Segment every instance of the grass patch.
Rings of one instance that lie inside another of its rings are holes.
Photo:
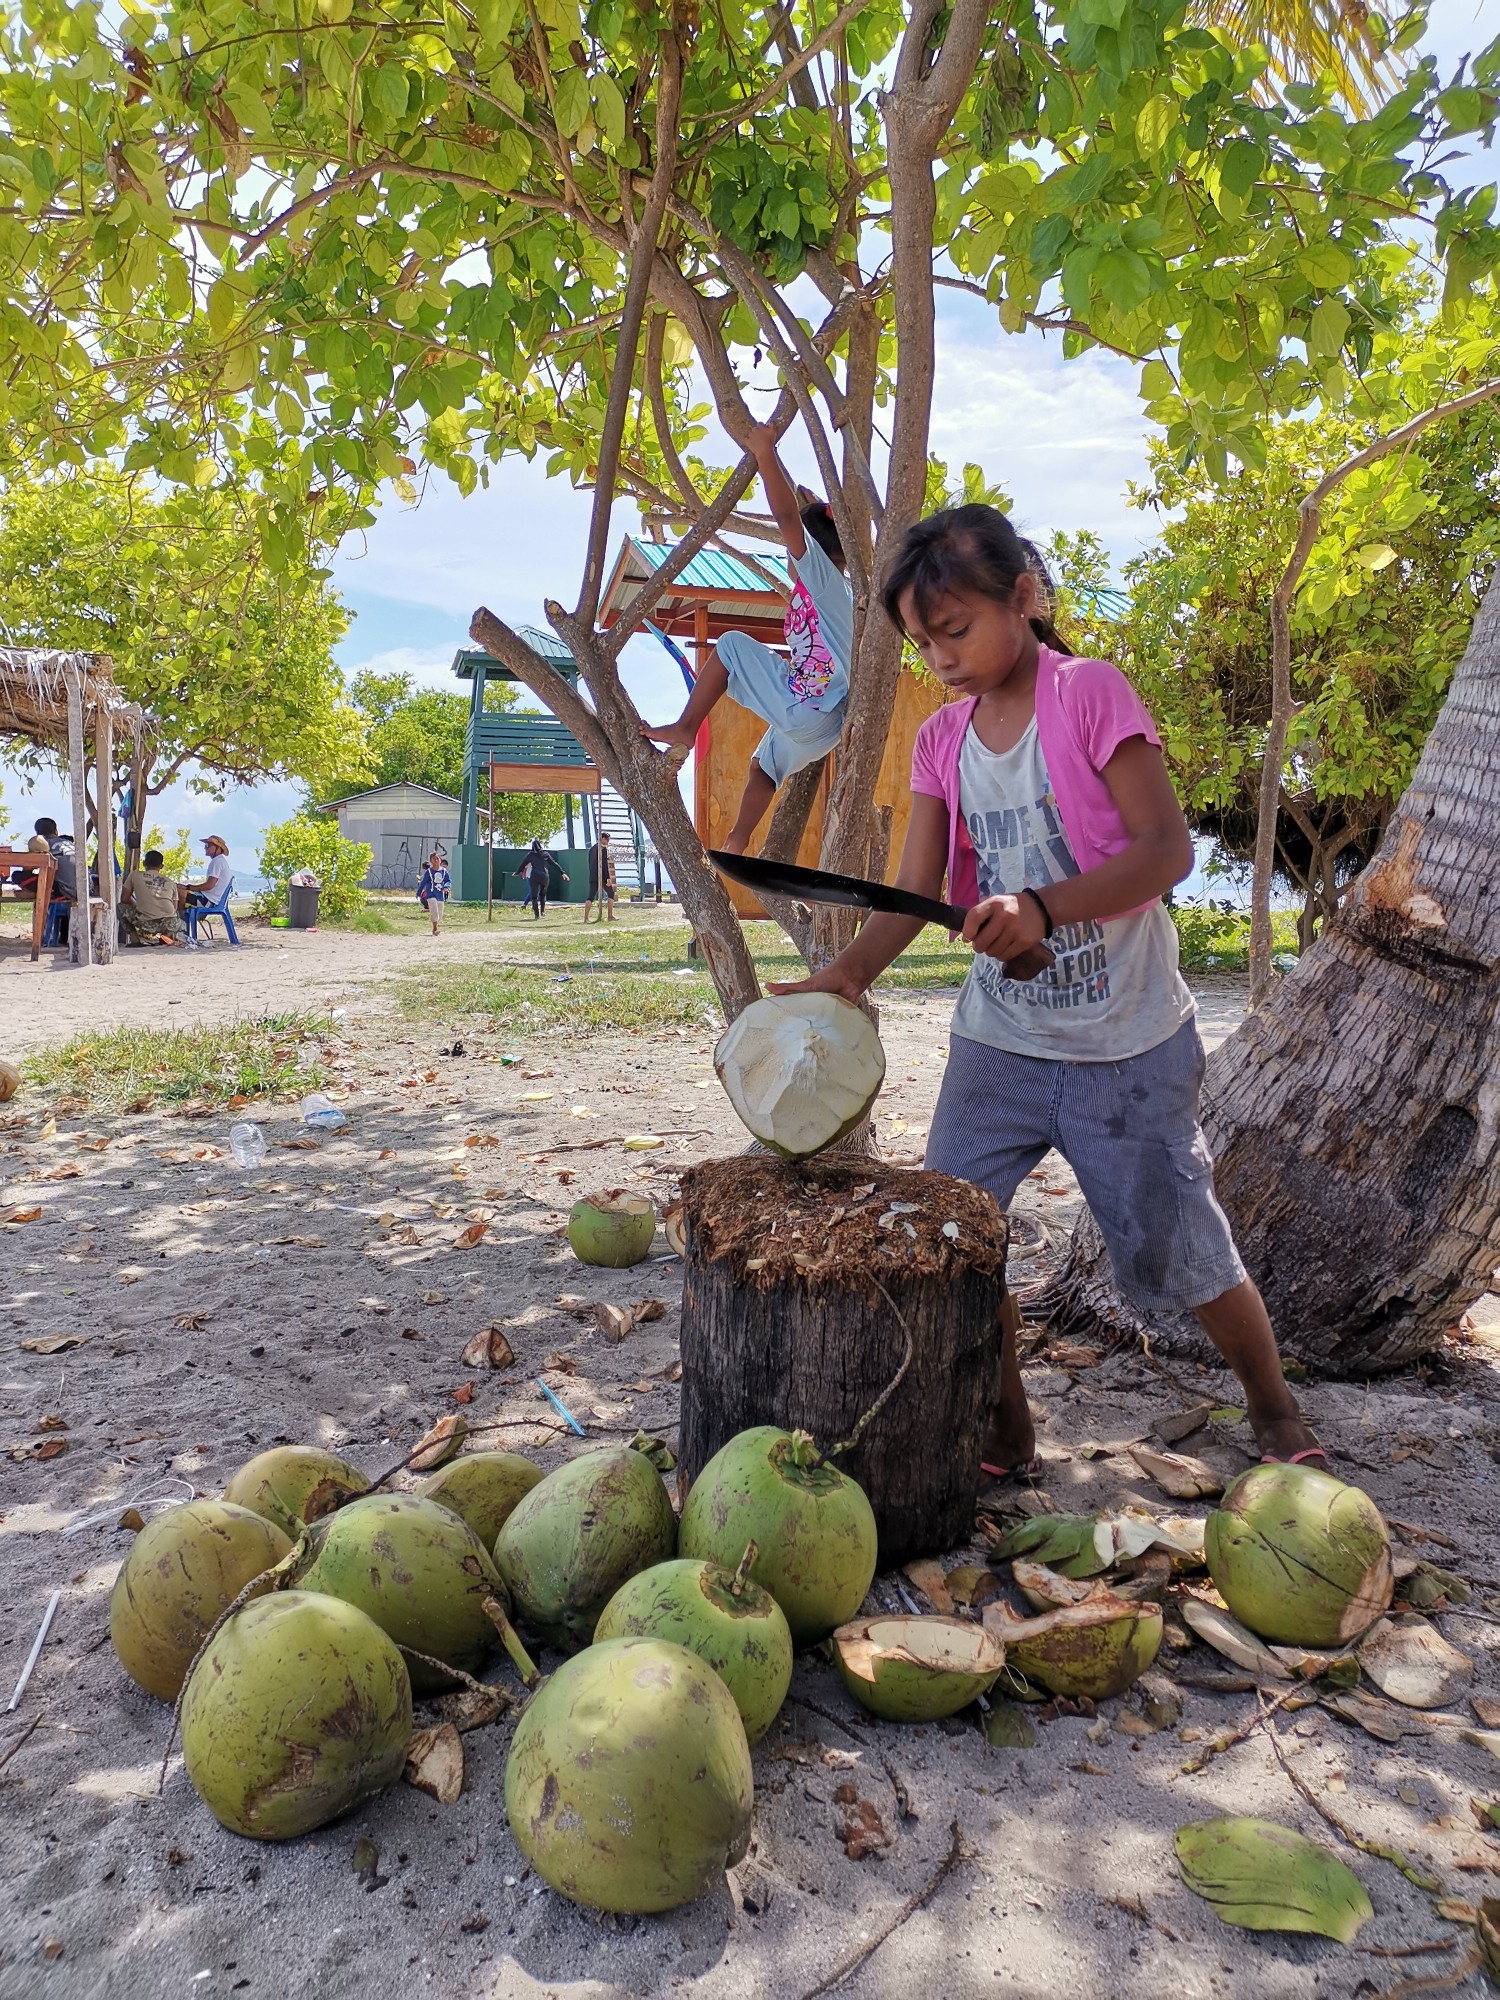
[[[397,982],[397,1001],[404,1015],[414,1021],[477,1017],[508,1033],[586,1034],[607,1029],[718,1028],[718,1002],[702,960],[688,957],[691,929],[667,911],[642,913],[624,906],[616,925],[583,925],[577,907],[558,908],[539,924],[523,911],[498,907],[490,930],[496,949],[493,961],[428,968]],[[1249,915],[1186,905],[1173,910],[1184,973],[1241,973],[1248,965]],[[966,976],[973,954],[938,927],[928,926],[877,983],[876,993],[956,991]],[[764,921],[744,924],[744,936],[762,982],[796,979],[806,970],[803,961],[776,924]],[[1279,954],[1296,950],[1296,920],[1292,912],[1276,912],[1273,921],[1274,950]],[[450,910],[444,929],[484,926],[484,911]],[[418,909],[413,922],[394,921],[392,927],[417,932],[424,922]]]
[[[326,1078],[315,1042],[333,1030],[328,1016],[289,1012],[225,1025],[188,1028],[122,1028],[85,1034],[25,1059],[22,1066],[27,1079],[40,1086],[53,1086],[101,1111],[118,1111],[147,1098],[166,1109],[192,1101],[216,1106],[236,1096],[256,1098],[318,1089]]]

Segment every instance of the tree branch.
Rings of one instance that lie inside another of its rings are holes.
[[[599,606],[621,446],[626,424],[643,319],[650,294],[657,244],[670,199],[677,166],[677,139],[683,75],[682,51],[671,28],[662,37],[655,121],[655,159],[643,211],[631,245],[630,271],[617,338],[615,365],[601,438],[588,549],[582,589],[574,616],[580,622],[593,627]]]

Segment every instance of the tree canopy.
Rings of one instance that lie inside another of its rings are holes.
[[[367,779],[337,783],[319,792],[319,802],[328,803],[370,786],[414,781],[456,798],[461,791],[469,702],[461,693],[418,687],[409,674],[363,671],[349,685],[350,698],[364,720],[370,769]],[[550,836],[563,822],[563,800],[552,794],[496,793],[493,798],[494,832],[502,843],[519,844]],[[509,709],[519,698],[513,685],[492,681],[485,688],[488,709]]]
[[[0,313],[20,361],[0,395],[10,437],[62,463],[116,451],[177,481],[240,458],[254,463],[266,547],[297,547],[342,486],[363,506],[376,480],[408,477],[422,458],[470,492],[508,452],[536,453],[597,496],[575,609],[547,606],[593,697],[587,705],[503,622],[487,616],[478,632],[572,729],[648,821],[709,949],[709,965],[731,1010],[757,990],[730,912],[617,677],[618,650],[680,563],[725,525],[766,528],[737,510],[754,468],[705,471],[706,389],[723,430],[741,440],[759,381],[776,404],[754,414],[807,427],[848,553],[859,615],[847,735],[825,818],[824,860],[857,869],[868,857],[874,780],[892,712],[900,643],[868,607],[873,580],[923,503],[934,358],[933,274],[991,301],[1006,333],[1103,346],[1140,362],[1142,398],[1176,455],[1215,476],[1265,466],[1275,417],[1342,404],[1371,362],[1388,306],[1370,255],[1396,229],[1420,234],[1453,306],[1490,277],[1500,251],[1491,193],[1458,193],[1442,178],[1443,149],[1494,127],[1500,44],[1449,80],[1416,61],[1372,109],[1348,110],[1334,67],[1278,89],[1260,32],[1286,13],[1255,7],[1220,28],[1180,0],[1057,0],[1007,13],[979,0],[850,0],[822,18],[806,2],[628,9],[615,0],[480,0],[433,11],[402,0],[367,15],[352,0],[274,1],[246,16],[235,0],[136,1],[122,16],[62,0],[29,0],[0,64]],[[683,543],[607,636],[596,629],[612,502],[622,490],[690,525]],[[839,943],[849,919],[786,915],[794,936],[818,956]],[[1402,57],[1422,29],[1416,12],[1389,35],[1369,16],[1372,54]]]
[[[0,491],[0,612],[12,644],[71,647],[108,653],[125,694],[149,710],[156,727],[143,744],[145,791],[156,794],[191,766],[194,781],[214,788],[221,782],[290,776],[316,785],[365,770],[362,720],[348,700],[331,650],[347,629],[347,614],[317,563],[298,554],[272,567],[258,541],[254,515],[231,490],[155,489],[146,476],[95,463],[85,473],[10,481]]]

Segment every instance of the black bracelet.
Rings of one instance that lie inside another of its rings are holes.
[[[1020,892],[1033,900],[1041,912],[1045,924],[1044,939],[1050,940],[1054,933],[1055,926],[1047,906],[1039,891],[1028,885]]]

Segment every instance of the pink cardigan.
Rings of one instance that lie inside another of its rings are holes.
[[[1121,743],[1138,734],[1158,748],[1161,741],[1149,713],[1123,674],[1109,662],[1064,656],[1043,645],[1040,649],[1035,702],[1038,737],[1067,838],[1083,873],[1128,847],[1130,837],[1101,773]],[[953,902],[970,906],[979,900],[976,860],[959,802],[959,751],[978,701],[974,698],[945,706],[920,724],[913,748],[911,790],[944,800],[949,813],[948,896]]]

